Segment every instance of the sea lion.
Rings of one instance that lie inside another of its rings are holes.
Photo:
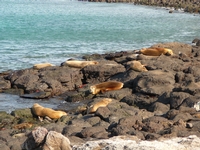
[[[127,62],[128,67],[127,70],[132,69],[136,71],[141,72],[148,71],[145,66],[146,65],[142,65],[139,61],[131,61]]]
[[[24,123],[26,122],[13,126],[14,129],[22,129],[31,128],[33,124],[31,123]]]
[[[96,110],[100,107],[106,107],[111,101],[112,103],[112,99],[108,98],[104,98],[104,99],[98,102],[93,105],[91,105],[88,111],[89,113],[93,113],[97,111]]]
[[[106,82],[102,82],[102,83],[91,86],[90,87],[90,92],[93,94],[97,94],[101,92],[102,93],[107,92],[105,91],[117,90],[122,88],[123,87],[123,83],[121,82],[113,81],[110,81]]]
[[[170,49],[158,47],[152,47],[148,48],[144,48],[140,50],[140,54],[141,53],[145,55],[154,56],[160,56],[162,54],[169,56],[173,55],[173,51]]]
[[[89,65],[96,65],[99,63],[96,61],[87,61],[73,60],[68,60],[66,61],[60,65],[63,66],[67,66],[77,68],[82,68]]]
[[[37,103],[35,103],[32,107],[32,109],[33,113],[39,117],[46,117],[46,116],[52,119],[58,119],[63,116],[66,115],[67,115],[67,113],[63,111],[56,111],[50,108],[46,108],[42,106]]]
[[[39,64],[35,64],[33,67],[33,69],[39,69],[51,66],[56,66],[50,63],[41,63]]]

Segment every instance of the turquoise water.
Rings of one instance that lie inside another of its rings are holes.
[[[135,5],[131,4],[103,3],[95,3],[64,0],[0,0],[0,72],[11,69],[19,69],[31,67],[36,63],[49,62],[58,65],[69,58],[80,58],[83,54],[100,53],[104,53],[125,50],[132,50],[146,47],[159,42],[171,42],[175,41],[189,43],[195,38],[200,36],[200,16],[183,13],[177,13],[169,14],[168,10],[159,8]]]

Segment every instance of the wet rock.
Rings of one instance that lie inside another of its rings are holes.
[[[68,102],[76,102],[86,100],[91,99],[95,96],[92,94],[91,95],[91,91],[90,93],[88,89],[85,91],[81,91],[79,92],[75,91],[65,92],[65,96],[66,96],[65,100]]]
[[[17,109],[11,112],[11,115],[15,116],[13,117],[22,118],[29,118],[29,119],[33,117],[32,113],[30,108],[26,108],[28,109]]]
[[[3,93],[9,94],[20,95],[18,96],[24,95],[24,90],[22,89],[7,89],[2,91],[5,92]]]
[[[9,80],[5,80],[4,78],[0,76],[0,92],[1,90],[10,89],[11,88],[11,84]]]
[[[15,117],[5,112],[0,112],[0,130],[3,130],[10,127],[8,126],[11,125]]]
[[[22,98],[26,98],[35,99],[43,99],[51,97],[51,92],[38,92],[34,93],[21,95]]]
[[[200,46],[200,41],[199,39],[196,43],[196,46]]]

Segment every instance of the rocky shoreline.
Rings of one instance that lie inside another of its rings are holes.
[[[175,42],[154,44],[153,47],[165,47],[173,50],[174,55],[170,56],[163,55],[159,56],[147,56],[139,54],[137,50],[133,50],[104,54],[96,54],[83,56],[83,59],[97,61],[98,65],[91,65],[81,68],[72,68],[64,65],[58,66],[52,66],[40,69],[27,68],[29,69],[2,72],[0,75],[0,91],[6,93],[18,94],[22,97],[38,99],[49,98],[54,96],[67,102],[58,106],[58,109],[64,111],[68,114],[58,119],[50,120],[45,119],[41,121],[33,114],[31,108],[25,109],[18,109],[9,114],[5,112],[0,112],[0,148],[3,149],[19,150],[24,142],[28,143],[29,147],[24,149],[44,149],[45,142],[38,146],[30,135],[34,131],[36,127],[42,127],[48,130],[46,134],[52,131],[51,134],[59,134],[60,139],[68,138],[71,143],[72,149],[78,149],[77,145],[79,145],[93,140],[108,139],[119,136],[134,136],[141,140],[157,140],[176,137],[187,137],[193,135],[200,137],[199,131],[200,119],[200,115],[198,102],[200,101],[200,72],[199,68],[200,62],[200,40],[195,39],[193,44],[188,44]],[[123,88],[119,90],[110,91],[94,95],[89,92],[89,86],[106,81],[118,81],[124,84]],[[148,71],[141,72],[130,69],[127,69],[127,63],[134,60],[136,60],[144,64]],[[113,101],[106,106],[98,108],[94,113],[88,113],[87,109],[104,98],[109,98]],[[69,103],[78,103],[81,102],[78,106],[76,105],[70,109],[66,109]],[[100,145],[99,149],[102,149],[109,145]],[[86,145],[83,149],[89,148],[90,144]]]
[[[200,13],[200,1],[198,0],[189,0],[191,1],[185,0],[187,1],[179,0],[148,0],[87,0],[90,2],[99,2],[116,3],[134,3],[135,5],[139,5],[156,6],[161,7],[170,8],[171,10],[170,12],[174,12],[172,11],[173,9],[177,10],[180,10],[185,12],[194,13]],[[79,0],[81,1],[83,0]]]

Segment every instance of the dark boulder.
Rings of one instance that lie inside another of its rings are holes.
[[[174,79],[174,74],[170,72],[166,72],[159,70],[154,70],[156,71],[152,71],[144,72],[140,74],[134,79],[134,83],[132,88],[137,92],[143,93],[149,95],[162,95],[163,93],[172,91],[172,90],[174,87],[175,80]]]

